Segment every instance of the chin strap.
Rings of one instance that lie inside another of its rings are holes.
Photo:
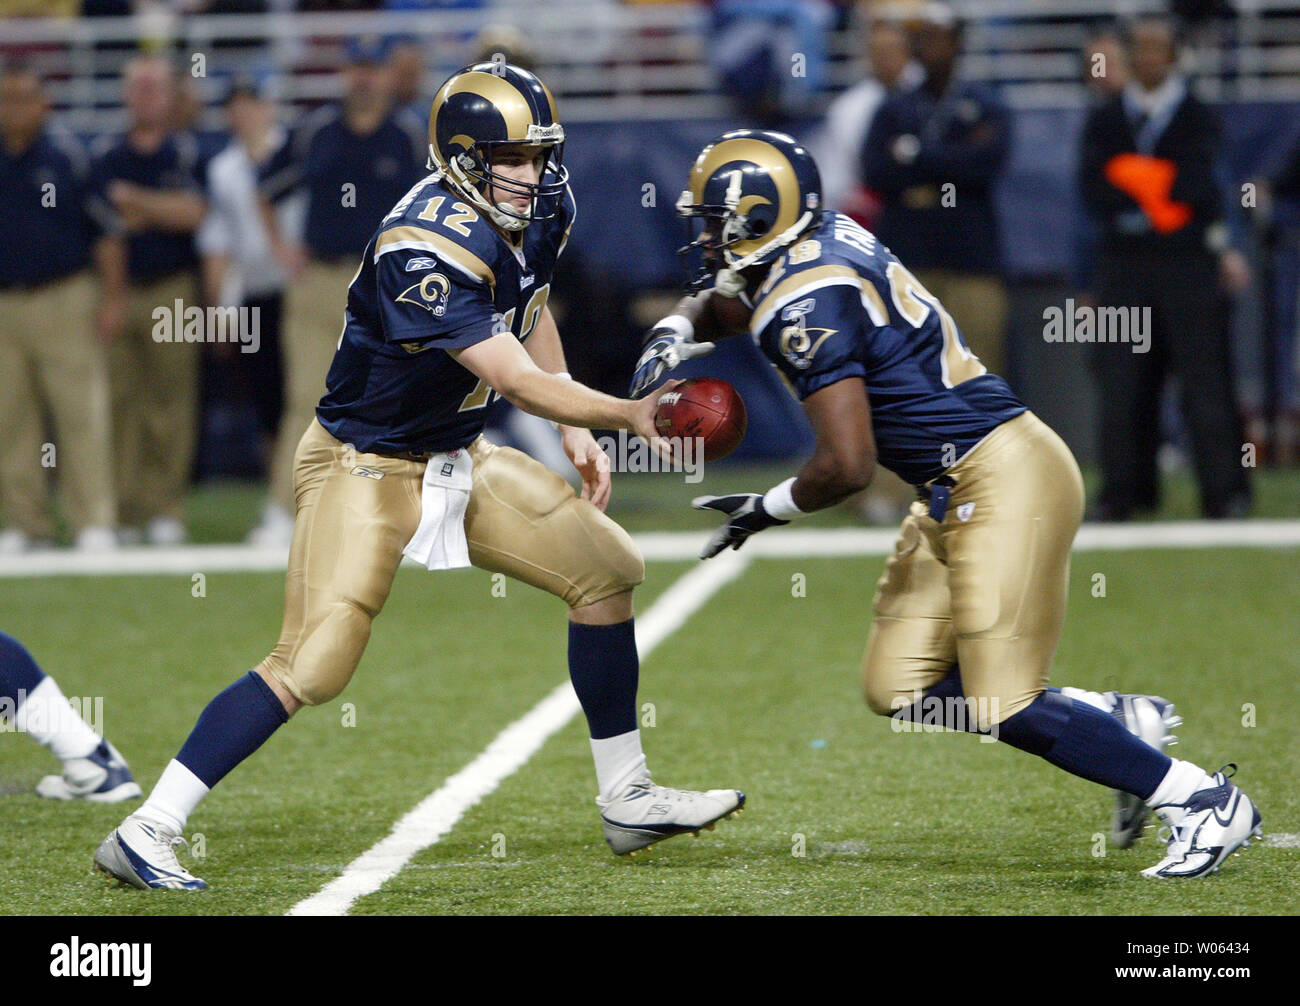
[[[813,224],[813,216],[810,210],[806,212],[789,228],[759,248],[745,256],[737,258],[728,250],[724,249],[724,255],[731,270],[737,273],[748,267],[759,263],[772,252],[791,243]]]
[[[428,166],[441,176],[449,179],[469,201],[484,212],[498,226],[509,231],[521,231],[530,225],[532,219],[521,217],[511,209],[505,209],[509,204],[491,205],[478,189],[459,161],[459,156],[451,159],[444,167],[437,165],[431,144]]]

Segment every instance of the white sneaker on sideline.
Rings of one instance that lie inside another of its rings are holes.
[[[116,534],[111,528],[99,526],[82,528],[76,535],[74,545],[75,551],[89,553],[99,553],[113,551],[118,547],[118,540]]]
[[[150,520],[146,530],[147,537],[149,544],[163,547],[180,545],[186,541],[186,530],[181,521],[176,518],[167,516],[160,516]]]
[[[295,521],[293,516],[281,506],[268,503],[264,509],[261,522],[248,533],[246,540],[248,544],[267,548],[285,548],[291,545]]]

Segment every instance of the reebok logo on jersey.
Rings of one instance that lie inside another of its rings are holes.
[[[368,478],[376,480],[382,480],[386,475],[383,471],[368,467],[363,466],[359,466],[352,469],[349,474],[353,476]]]
[[[409,272],[435,268],[438,264],[435,259],[427,257],[416,257],[409,260],[406,264],[404,271]]]
[[[800,319],[810,314],[815,307],[815,298],[806,298],[794,304],[788,305],[782,310],[781,319],[787,321]]]

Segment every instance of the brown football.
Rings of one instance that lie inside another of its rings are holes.
[[[655,424],[660,436],[667,438],[699,438],[703,443],[703,459],[707,461],[717,460],[732,452],[741,442],[746,432],[747,416],[743,401],[732,385],[720,379],[708,378],[691,378],[661,396],[655,415]]]

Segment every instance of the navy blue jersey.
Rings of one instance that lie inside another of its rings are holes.
[[[193,234],[159,230],[127,231],[109,198],[109,189],[114,180],[122,180],[151,189],[189,191],[205,196],[208,164],[197,138],[189,131],[169,134],[154,152],[146,154],[136,150],[126,137],[104,142],[97,148],[88,189],[88,209],[92,221],[100,231],[123,235],[127,244],[128,275],[132,282],[149,282],[198,265],[198,259]]]
[[[90,225],[85,213],[85,187],[90,160],[76,139],[69,135],[42,132],[27,149],[15,157],[0,145],[0,190],[5,196],[0,202],[0,232],[9,236],[0,246],[0,288],[38,286],[85,269],[90,261]]]
[[[838,381],[856,376],[866,383],[879,462],[908,482],[919,486],[943,473],[997,426],[1027,410],[1002,378],[989,373],[965,345],[949,313],[874,236],[844,215],[827,213],[820,227],[777,258],[756,294],[750,332],[766,356],[779,368],[801,400]]]
[[[533,331],[546,305],[553,271],[577,211],[571,192],[567,191],[556,217],[531,223],[516,247],[473,207],[463,201],[433,173],[422,180],[393,208],[368,243],[359,270],[350,287],[344,327],[316,415],[332,436],[365,452],[386,453],[441,451],[467,446],[482,430],[493,391],[448,354],[507,330],[522,341]]]
[[[262,191],[274,202],[304,187],[308,194],[303,241],[312,254],[324,260],[358,256],[372,232],[374,224],[423,174],[427,151],[427,129],[422,121],[404,110],[392,113],[371,133],[362,136],[349,129],[341,105],[311,111],[259,171]]]

